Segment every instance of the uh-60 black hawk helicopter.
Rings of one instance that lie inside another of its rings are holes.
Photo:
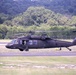
[[[35,35],[37,36],[33,35],[26,35],[28,36],[24,36],[13,40],[5,46],[7,47],[5,48],[14,49],[19,49],[21,51],[25,51],[23,50],[28,51],[30,50],[28,49],[34,49],[47,48],[54,48],[59,47],[61,51],[62,46],[63,47],[65,47],[70,51],[72,50],[68,47],[76,45],[76,37],[73,41],[73,42],[64,41],[53,39],[49,37],[46,35],[39,36]]]

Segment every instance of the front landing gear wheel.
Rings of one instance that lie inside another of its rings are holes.
[[[20,51],[24,51],[24,49],[19,49]]]
[[[25,51],[29,51],[28,47],[27,49],[26,47]]]

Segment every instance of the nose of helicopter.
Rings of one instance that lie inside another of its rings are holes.
[[[6,48],[11,48],[11,46],[10,45],[6,45]]]

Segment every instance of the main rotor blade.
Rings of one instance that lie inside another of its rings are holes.
[[[75,30],[71,32],[76,32],[76,30]]]

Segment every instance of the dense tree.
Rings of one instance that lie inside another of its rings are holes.
[[[12,16],[17,15],[18,15],[18,14],[23,12],[30,6],[43,6],[47,8],[56,12],[58,12],[64,14],[69,14],[76,15],[75,12],[76,14],[76,8],[75,10],[76,6],[76,0],[0,0],[0,13],[6,13],[4,14],[14,15]]]
[[[43,7],[30,7],[22,14],[21,14],[13,19],[11,23],[13,24],[11,25],[15,25],[19,26],[17,25],[29,26],[33,25],[40,26],[42,24],[51,25],[52,26],[57,25],[55,26],[64,25],[75,25],[76,23],[75,21],[76,17],[73,17],[62,15],[58,13],[57,14],[52,11],[47,9]],[[74,20],[73,21],[73,22],[70,21]],[[69,17],[70,17],[70,18],[69,19]]]
[[[10,19],[13,18],[8,15],[1,13],[0,14],[0,24],[4,23],[6,20],[12,20]]]
[[[7,26],[1,25],[0,26],[0,38],[4,39],[5,38],[8,31]]]
[[[76,6],[76,0],[0,0],[0,38],[8,38],[12,37],[13,34],[17,32],[23,31],[38,30],[42,30],[46,31],[51,30],[57,30],[66,31],[64,34],[64,32],[53,34],[53,33],[50,35],[49,33],[50,37],[52,35],[52,36],[57,34],[59,36],[64,38],[66,37],[70,38],[69,37],[71,38],[72,36],[72,38],[76,35],[71,32],[72,30],[76,30],[76,8],[75,10]]]

